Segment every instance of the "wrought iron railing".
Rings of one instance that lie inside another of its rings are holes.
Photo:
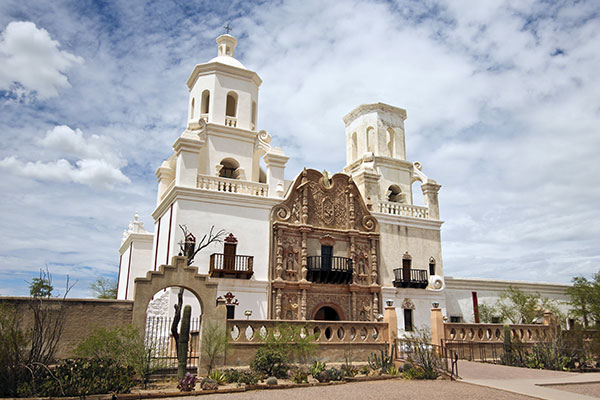
[[[410,269],[398,268],[394,269],[394,273],[395,279],[393,283],[395,287],[425,288],[427,287],[428,283],[428,273],[426,270],[414,269]]]
[[[335,256],[309,256],[307,259],[307,280],[318,283],[329,283],[348,284],[352,282],[352,275],[353,267],[351,258]]]
[[[443,371],[450,375],[451,379],[459,378],[458,371],[458,362],[459,356],[457,352],[453,349],[444,345],[436,345],[412,339],[396,339],[396,348],[398,359],[411,360],[422,368],[428,368],[432,370]]]
[[[248,279],[253,275],[253,256],[239,255],[227,255],[215,253],[210,256],[209,276],[214,277],[230,277]]]

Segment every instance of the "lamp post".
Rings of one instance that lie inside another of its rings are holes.
[[[244,313],[247,318],[248,321],[249,319],[252,314],[252,310],[245,310],[245,312]]]

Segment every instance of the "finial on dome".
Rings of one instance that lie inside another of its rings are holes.
[[[228,34],[229,34],[232,29],[229,24],[229,21],[223,28],[225,29],[227,35]]]

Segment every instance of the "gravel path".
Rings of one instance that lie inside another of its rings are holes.
[[[275,390],[264,390],[227,394],[220,394],[180,398],[178,400],[190,400],[194,399],[203,400],[279,400],[305,399],[312,400],[338,399],[349,400],[401,399],[416,400],[449,399],[490,400],[519,399],[530,400],[531,397],[514,394],[494,389],[486,388],[459,382],[445,381],[420,381],[398,380],[360,382],[337,385]]]
[[[600,398],[600,383],[581,383],[577,384],[573,384],[553,385],[544,385],[545,387],[549,387],[558,390],[574,393],[586,395],[592,397]]]

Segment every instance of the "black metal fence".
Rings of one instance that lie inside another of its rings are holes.
[[[177,357],[175,341],[171,333],[172,317],[166,317],[158,316],[156,317],[148,317],[146,322],[145,337],[145,342],[148,348],[151,349],[151,355],[153,359],[155,368],[167,370],[177,368]],[[188,354],[187,365],[188,369],[193,369],[198,367],[199,359],[199,335],[201,318],[192,318],[190,321],[190,338],[188,346]]]

